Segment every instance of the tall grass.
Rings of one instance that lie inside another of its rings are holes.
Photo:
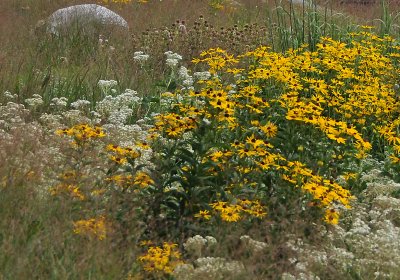
[[[48,99],[63,94],[58,90],[65,90],[71,101],[80,97],[88,98],[87,91],[96,92],[97,79],[105,77],[119,81],[122,88],[137,88],[140,92],[147,91],[156,93],[152,86],[165,70],[159,63],[165,51],[170,50],[181,53],[188,64],[190,58],[196,56],[204,49],[217,46],[238,53],[260,44],[269,44],[277,51],[298,47],[306,43],[313,49],[320,36],[329,36],[338,39],[352,28],[350,22],[353,16],[337,12],[332,5],[318,6],[312,2],[304,2],[300,5],[292,2],[276,2],[245,1],[230,13],[211,9],[207,1],[199,1],[195,3],[188,1],[169,1],[141,4],[134,2],[128,5],[114,4],[109,7],[128,19],[133,39],[127,33],[120,36],[103,36],[110,41],[106,46],[100,46],[96,38],[81,34],[78,30],[61,39],[52,38],[44,34],[35,37],[34,27],[37,21],[45,18],[55,10],[68,4],[76,4],[80,1],[44,1],[34,2],[22,0],[15,2],[2,1],[2,13],[11,15],[3,20],[4,30],[12,30],[12,24],[19,27],[14,33],[3,32],[2,57],[0,91],[10,90],[24,98],[36,93],[44,96]],[[151,51],[152,61],[147,67],[154,73],[144,83],[142,75],[138,80],[139,68],[134,65],[132,58],[133,52],[138,50]],[[177,34],[171,38],[165,38],[164,29],[168,28],[172,34],[176,32],[177,25],[171,26],[176,20],[184,21],[190,35]],[[193,24],[199,19],[201,14],[206,21],[206,26],[200,26],[195,32]],[[386,27],[392,30],[388,25],[389,14],[385,12],[382,21]],[[73,77],[79,77],[81,81],[67,86],[68,81],[77,80]],[[214,36],[210,38],[210,26]],[[203,29],[202,34],[196,31]]]

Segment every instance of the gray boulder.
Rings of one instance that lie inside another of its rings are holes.
[[[129,30],[128,23],[120,15],[102,6],[94,4],[84,4],[80,5],[76,5],[60,9],[56,11],[45,21],[41,21],[37,24],[37,28],[44,28],[47,33],[58,35],[67,32],[75,27],[87,31],[94,27],[107,28],[105,27],[119,28],[125,30]]]

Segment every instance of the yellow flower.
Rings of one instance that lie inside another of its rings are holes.
[[[390,161],[395,164],[400,163],[400,158],[397,156],[393,154],[388,157],[392,160]]]
[[[145,150],[146,150],[150,149],[150,145],[146,142],[145,141],[141,141],[141,142],[136,143],[137,146]]]
[[[318,184],[314,182],[309,182],[302,186],[302,189],[308,192],[316,199],[320,199],[328,190],[328,188],[322,185]]]
[[[235,222],[239,221],[241,217],[239,212],[236,208],[230,207],[221,212],[220,216],[223,221],[231,222]]]
[[[87,124],[80,124],[72,127],[68,129],[62,129],[56,130],[56,134],[59,135],[64,135],[69,136],[74,138],[74,142],[79,146],[79,145],[83,144],[89,140],[96,138],[101,138],[106,136],[102,128],[97,126],[93,127],[92,127]]]
[[[258,218],[264,218],[267,214],[267,212],[265,211],[263,207],[259,206],[253,206],[249,212],[249,214]]]
[[[121,148],[117,145],[113,144],[108,144],[106,148],[106,150],[115,152],[119,150],[117,149]]]
[[[210,204],[212,207],[214,209],[222,212],[223,211],[229,207],[228,203],[227,202],[219,201],[211,204]]]
[[[85,200],[85,195],[83,194],[78,186],[71,184],[66,184],[62,183],[50,189],[49,191],[52,196],[62,195],[66,195],[73,198],[77,198],[80,200]]]
[[[335,225],[338,224],[339,220],[339,214],[336,210],[332,209],[329,209],[325,211],[324,221],[328,223],[329,224]]]
[[[343,144],[346,142],[346,139],[342,137],[337,137],[336,140],[336,142]]]
[[[347,181],[349,181],[351,179],[356,179],[357,177],[357,173],[356,173],[347,172],[343,174],[344,179]]]
[[[166,132],[168,136],[175,137],[179,136],[183,131],[181,131],[183,130],[176,127],[168,127],[170,128],[166,129]]]
[[[140,187],[140,188],[144,188],[150,185],[153,185],[154,183],[154,182],[147,173],[140,171],[138,172],[137,172],[134,178],[134,182],[133,184]]]
[[[247,148],[243,148],[238,150],[238,155],[239,153],[240,158],[249,157],[256,155],[256,152],[253,150],[251,150]]]
[[[195,214],[194,217],[199,218],[206,219],[204,220],[208,220],[212,217],[211,216],[208,210],[200,210],[199,213]]]
[[[261,146],[264,145],[264,141],[260,139],[257,139],[253,133],[251,136],[247,137],[246,142],[247,143],[251,145],[252,145],[253,149],[256,149]]]
[[[124,165],[123,164],[127,163],[127,159],[125,157],[115,156],[113,156],[113,155],[109,157],[111,160],[120,165]]]
[[[160,273],[171,274],[176,266],[183,263],[181,260],[181,255],[177,248],[177,244],[172,244],[164,242],[162,247],[150,246],[147,251],[145,255],[138,257],[138,259],[142,264],[145,271]]]
[[[74,222],[74,233],[81,235],[92,236],[96,237],[97,239],[102,240],[106,238],[106,226],[105,219],[104,215],[99,217],[86,220],[80,220],[76,222]]]
[[[266,122],[268,123],[263,126],[260,126],[261,131],[265,133],[266,136],[270,138],[274,137],[277,133],[278,131],[278,127],[274,124],[270,122]]]

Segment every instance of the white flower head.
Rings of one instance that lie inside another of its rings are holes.
[[[207,80],[211,77],[211,73],[207,71],[202,71],[204,72],[196,72],[193,74],[194,78],[196,78],[198,80]]]
[[[78,110],[84,110],[88,108],[89,108],[90,104],[91,104],[90,101],[84,100],[78,100],[76,101],[72,103],[71,102],[71,107]]]
[[[205,239],[207,240],[207,244],[208,246],[212,246],[216,244],[217,244],[217,242],[216,238],[215,238],[212,236],[206,236]]]
[[[116,111],[112,111],[110,115],[109,116],[108,121],[113,124],[125,124],[127,121],[129,117],[131,117],[133,110],[129,108],[124,107]]]
[[[9,100],[13,100],[17,98],[18,97],[17,94],[13,94],[9,91],[8,90],[3,93],[3,94],[5,98]]]
[[[179,61],[182,60],[182,56],[176,53],[173,53],[172,51],[168,51],[164,53],[167,57],[167,59],[174,59]]]
[[[249,249],[254,252],[258,252],[264,250],[268,245],[267,243],[254,240],[247,235],[245,235],[240,237],[240,240],[245,243],[245,244],[248,248]]]
[[[118,82],[114,80],[99,80],[98,83],[98,85],[102,91],[104,95],[107,95],[110,90],[114,87],[118,85]]]
[[[50,105],[52,107],[56,107],[54,108],[60,109],[65,108],[67,105],[68,99],[65,97],[59,97],[61,98],[56,97],[52,99]]]
[[[200,256],[201,256],[202,249],[204,248],[208,240],[199,235],[195,235],[197,236],[191,237],[183,244],[183,245],[185,249],[187,252],[199,257]]]
[[[166,63],[169,67],[174,68],[178,65],[179,61],[183,60],[182,59],[182,56],[176,53],[170,52],[172,51],[168,51],[164,53],[167,56]]]
[[[173,68],[177,66],[179,62],[179,60],[175,59],[168,58],[167,60],[166,58],[166,63],[169,67]]]
[[[35,108],[43,104],[44,102],[41,96],[37,94],[33,94],[32,98],[25,99],[25,101],[30,108]]]
[[[192,76],[189,75],[189,72],[187,68],[183,66],[181,66],[178,71],[178,75],[180,79],[185,80],[183,79],[187,79]]]
[[[133,56],[134,61],[138,62],[138,63],[142,64],[148,60],[149,59],[149,55],[148,55],[141,51],[137,51],[135,52],[134,53],[134,58]]]

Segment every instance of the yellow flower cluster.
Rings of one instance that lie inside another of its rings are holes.
[[[140,171],[133,175],[135,176],[131,175],[117,174],[106,179],[106,180],[114,183],[119,186],[124,188],[135,187],[144,188],[155,183],[154,182],[151,178],[146,172]]]
[[[70,128],[68,128],[56,130],[56,134],[61,136],[62,135],[68,136],[73,138],[74,139],[72,143],[74,146],[78,146],[86,143],[90,140],[92,139],[101,138],[106,136],[102,128],[97,126],[93,127],[87,124],[80,124],[74,126]]]
[[[99,217],[86,220],[81,220],[74,222],[74,233],[91,237],[94,237],[100,240],[102,240],[106,238],[106,234],[107,234],[105,218],[103,215]]]
[[[396,164],[400,163],[400,140],[399,133],[400,123],[400,119],[395,119],[392,121],[388,121],[385,125],[379,126],[378,125],[376,129],[383,139],[384,138],[391,146],[392,144],[392,152],[390,156],[391,161]]]
[[[333,225],[338,224],[339,220],[339,212],[334,209],[328,209],[325,211],[324,220],[325,222]]]
[[[229,55],[226,51],[219,48],[213,48],[203,52],[200,55],[201,59],[193,59],[192,62],[195,63],[203,62],[207,63],[209,67],[210,67],[208,71],[212,74],[214,74],[218,71],[222,70],[226,67],[233,64],[237,63],[238,61],[233,55]]]
[[[107,151],[112,153],[109,158],[115,163],[121,165],[128,164],[133,164],[132,160],[139,158],[141,155],[140,150],[145,150],[150,149],[150,144],[144,141],[139,141],[135,146],[131,147],[123,147],[116,145],[110,144],[106,147]],[[116,174],[107,178],[106,181],[111,182],[120,187],[125,188],[135,187],[144,188],[150,185],[154,185],[154,180],[150,176],[150,175],[143,171],[137,171],[134,175],[130,174]]]
[[[353,197],[350,192],[335,182],[335,176],[325,178],[326,174],[318,174],[328,162],[342,161],[343,157],[360,159],[372,152],[373,133],[378,133],[393,146],[392,162],[400,162],[400,142],[398,132],[400,122],[397,117],[400,107],[400,103],[393,88],[400,71],[394,64],[398,62],[400,49],[389,36],[381,38],[368,32],[351,33],[352,40],[347,43],[337,41],[326,37],[322,38],[314,51],[308,50],[306,46],[283,53],[277,53],[264,46],[235,57],[218,48],[211,49],[202,53],[200,57],[192,60],[194,64],[205,63],[212,77],[198,83],[199,89],[189,91],[187,96],[173,107],[173,113],[169,112],[157,116],[155,130],[168,137],[177,139],[186,131],[196,132],[205,123],[210,128],[216,144],[209,148],[201,163],[210,166],[209,175],[215,176],[226,173],[226,189],[237,188],[257,188],[266,172],[272,172],[309,195],[315,205],[326,210],[324,219],[329,223],[337,223],[339,214],[335,209],[336,202],[349,208]],[[289,159],[295,152],[305,152],[304,143],[296,143],[295,147],[287,146],[283,142],[293,137],[290,132],[298,128],[311,134],[301,137],[310,137],[308,142],[319,142],[326,147],[334,147],[342,152],[337,156],[333,150],[323,154],[321,159],[315,160],[315,167],[309,169],[303,162]],[[239,203],[225,209],[223,219],[233,221],[240,219]],[[210,218],[210,213],[203,209],[195,217]],[[228,176],[236,171],[236,176]]]
[[[181,117],[180,115],[173,113],[169,113],[167,114],[162,114],[155,117],[155,121],[156,119],[154,130],[165,131],[168,137],[175,138],[181,136],[184,132],[188,131],[197,127],[196,119],[194,117],[190,116]]]
[[[207,210],[201,210],[196,214],[193,216],[196,218],[200,218],[206,220],[207,220],[211,219],[211,215],[209,211]]]
[[[262,206],[258,200],[238,199],[236,204],[231,204],[227,202],[221,201],[210,204],[214,210],[218,212],[220,217],[223,221],[230,222],[236,222],[240,220],[245,214],[255,217],[259,218],[263,218],[267,214],[264,206]],[[204,213],[208,210],[204,210],[199,212],[196,217],[200,217],[208,219],[208,212]]]
[[[147,251],[145,255],[139,257],[138,259],[142,264],[145,271],[152,272],[157,272],[167,274],[171,274],[176,266],[183,263],[181,260],[181,254],[177,248],[177,244],[171,244],[164,241],[162,247],[154,246],[150,246]]]
[[[49,191],[52,196],[65,195],[69,197],[76,198],[80,200],[85,200],[85,195],[83,194],[78,186],[72,184],[68,184],[62,183],[56,186],[51,188]]]
[[[128,162],[128,159],[132,159],[132,160],[137,158],[140,157],[140,152],[134,147],[122,147],[117,145],[109,144],[106,149],[111,152],[110,159],[114,162],[118,164],[124,164]]]
[[[358,158],[362,158],[371,148],[371,144],[367,141],[364,140],[362,136],[353,126],[349,126],[346,122],[341,121],[337,121],[328,117],[321,116],[322,112],[322,108],[318,106],[311,103],[306,104],[303,102],[297,102],[293,104],[293,108],[289,109],[286,116],[286,119],[291,120],[295,120],[310,124],[324,132],[327,137],[332,140],[340,144],[345,144],[347,135],[354,138],[355,142],[355,146],[359,151],[357,155]]]
[[[282,175],[283,179],[301,188],[304,192],[309,194],[314,201],[313,205],[326,208],[324,221],[333,224],[337,224],[339,215],[339,214],[335,209],[335,203],[339,203],[347,208],[351,208],[350,203],[354,198],[349,191],[345,189],[334,181],[325,179],[318,175],[314,175],[311,169],[307,168],[302,163],[297,161],[293,162],[289,161],[284,169],[287,173]]]

